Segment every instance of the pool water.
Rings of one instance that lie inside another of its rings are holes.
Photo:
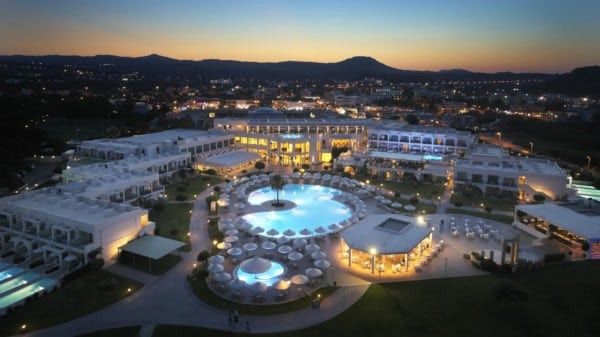
[[[21,273],[25,270],[24,269],[17,267],[11,267],[7,269],[0,272],[0,282],[1,282]]]
[[[260,282],[264,283],[268,286],[271,286],[279,281],[281,276],[285,273],[286,269],[282,264],[276,261],[270,261],[271,263],[269,269],[263,272],[259,273],[250,273],[245,271],[243,267],[243,263],[235,269],[235,276],[239,279],[244,281],[247,285],[251,285],[255,283]]]
[[[332,224],[337,224],[352,217],[352,210],[343,204],[331,199],[342,193],[339,189],[318,185],[288,184],[279,192],[279,201],[292,201],[297,206],[288,210],[261,212],[247,214],[242,217],[253,226],[260,226],[266,230],[260,235],[271,236],[266,234],[271,228],[280,232],[272,237],[282,236],[284,231],[290,229],[294,231],[296,235],[286,235],[290,237],[307,237],[325,234],[331,231],[328,226]],[[265,187],[252,192],[248,197],[248,203],[252,205],[260,205],[268,201],[273,201],[276,197],[276,192],[269,187]],[[325,233],[315,233],[314,230],[321,225],[326,231]],[[299,232],[308,228],[312,233],[308,235],[304,235]]]
[[[10,293],[5,296],[0,297],[0,311],[36,293],[53,288],[56,284],[56,281],[48,278],[44,278],[24,287]]]
[[[16,288],[26,284],[40,277],[38,274],[32,272],[28,272],[24,274],[1,283],[0,284],[0,298],[4,294]]]

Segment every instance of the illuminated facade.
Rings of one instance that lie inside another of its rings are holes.
[[[273,164],[294,165],[326,163],[331,160],[331,150],[335,147],[345,147],[353,151],[363,149],[366,143],[366,131],[368,127],[366,121],[349,119],[301,119],[267,118],[233,119],[224,118],[215,120],[215,127],[232,133],[235,137],[235,144],[245,148],[249,151],[259,153],[262,159]]]

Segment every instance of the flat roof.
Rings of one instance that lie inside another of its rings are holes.
[[[354,225],[342,231],[341,236],[350,248],[368,252],[372,249],[376,250],[377,254],[393,254],[408,253],[430,234],[431,229],[427,227],[416,224],[416,219],[408,216],[393,214],[386,214],[382,215],[371,215],[366,217]]]
[[[212,156],[202,160],[202,164],[211,167],[222,168],[235,167],[251,161],[259,159],[260,157],[259,153],[238,151],[233,151],[218,155]]]
[[[370,151],[369,154],[370,157],[390,159],[394,160],[417,161],[423,161],[425,160],[423,155],[410,154],[399,152],[392,152],[374,151]]]
[[[580,207],[577,211],[568,205],[564,205],[549,203],[528,205],[519,205],[515,208],[524,212],[532,216],[544,219],[549,222],[580,236],[590,239],[600,239],[600,214],[596,208],[590,208]]]
[[[157,260],[178,249],[185,245],[185,243],[159,236],[151,235],[147,235],[130,242],[123,246],[119,247],[120,250]]]

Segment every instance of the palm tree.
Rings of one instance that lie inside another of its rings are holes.
[[[280,204],[279,199],[279,190],[282,190],[285,184],[285,182],[282,176],[280,175],[275,174],[270,177],[270,187],[276,191],[276,202],[273,206],[280,206],[283,204]]]

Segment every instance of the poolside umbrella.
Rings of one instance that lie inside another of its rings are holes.
[[[306,239],[300,238],[298,238],[293,240],[293,244],[294,248],[298,249],[301,248],[305,247],[307,243]]]
[[[313,176],[312,175],[310,172],[305,172],[303,175],[304,178],[309,179]]]
[[[291,282],[292,281],[288,280],[281,279],[272,286],[274,288],[278,290],[286,290],[290,288]]]
[[[390,206],[394,208],[401,208],[404,206],[401,203],[395,202],[390,205]]]
[[[311,257],[315,260],[319,260],[323,259],[327,257],[327,254],[325,252],[318,250],[320,251],[316,251],[312,253],[311,252]]]
[[[332,224],[328,226],[328,229],[335,231],[339,230],[341,227],[337,224]]]
[[[219,264],[209,264],[208,268],[207,269],[209,272],[218,273],[223,271],[224,269],[223,265]]]
[[[221,255],[214,255],[208,258],[208,262],[214,264],[220,264],[224,262],[225,258]]]
[[[287,245],[282,245],[277,249],[279,253],[283,254],[287,254],[294,250],[293,249],[291,246]]]
[[[261,244],[262,249],[267,250],[271,250],[275,248],[276,246],[276,244],[270,241],[266,241]]]
[[[384,198],[384,197],[380,195],[376,195],[374,198],[375,200],[380,201],[386,198]]]
[[[246,243],[242,246],[244,250],[249,251],[255,251],[257,248],[257,244],[253,242],[249,242],[247,243]]]
[[[303,254],[299,252],[294,251],[290,253],[289,252],[288,256],[287,256],[290,261],[297,261],[301,260],[304,256]]]
[[[244,220],[244,221],[241,222],[238,226],[239,229],[245,230],[249,230],[252,226],[252,225]]]
[[[234,228],[234,225],[231,223],[222,223],[221,225],[221,229],[226,231]]]
[[[247,206],[243,203],[237,203],[233,206],[236,208],[240,210],[245,208]]]
[[[299,233],[303,235],[310,235],[314,232],[313,231],[307,228],[303,228],[305,229],[302,229]]]
[[[231,279],[228,284],[230,288],[234,289],[238,289],[246,285],[246,284],[243,280],[239,279]]]
[[[270,268],[272,264],[269,260],[259,257],[255,257],[244,261],[241,263],[240,267],[244,272],[252,274],[260,274],[266,272]]]
[[[264,232],[265,231],[264,228],[260,227],[261,226],[257,226],[253,228],[250,231],[250,233],[256,235]]]
[[[276,239],[278,245],[279,244],[284,244],[289,242],[289,238],[285,236],[281,236]]]
[[[305,248],[305,251],[309,253],[311,253],[320,250],[320,246],[314,243],[310,243],[312,244],[308,244]]]
[[[266,283],[262,282],[257,282],[250,285],[250,289],[256,292],[261,293],[265,292],[268,288],[268,286]]]
[[[393,202],[390,200],[385,198],[379,202],[383,203],[381,204],[390,204]]]
[[[298,172],[294,172],[292,175],[292,177],[296,179],[300,178],[300,173]]]
[[[231,274],[224,272],[220,272],[216,274],[215,274],[213,278],[216,281],[220,283],[222,283],[229,282],[232,278]]]
[[[260,178],[258,177],[260,176],[254,174],[250,176],[250,179],[253,180]]]
[[[416,207],[412,205],[405,205],[404,208],[405,210],[410,211],[415,211],[416,209]]]
[[[313,278],[318,277],[322,275],[322,271],[320,269],[312,267],[305,269],[305,274],[309,277]]]
[[[237,229],[233,228],[229,229],[225,231],[225,235],[235,235],[239,233]]]
[[[240,248],[236,247],[234,247],[229,249],[228,248],[227,253],[231,256],[238,256],[242,254],[243,252]]]
[[[236,242],[239,240],[239,237],[234,235],[229,235],[224,238],[224,241],[227,242],[231,243]]]
[[[322,177],[320,173],[316,173],[313,175],[313,179],[318,180],[322,178]]]
[[[328,260],[322,259],[318,260],[317,259],[314,263],[314,266],[321,269],[325,269],[330,267],[331,265],[331,264]]]
[[[282,233],[286,236],[293,236],[297,233],[291,229],[288,229]]]
[[[320,226],[316,228],[315,231],[315,232],[319,234],[323,234],[327,232],[327,231],[324,227]]]
[[[270,236],[275,236],[279,235],[279,231],[275,229],[271,228],[273,229],[270,229],[265,233]]]
[[[231,248],[231,243],[227,242],[220,242],[217,244],[217,248],[220,249],[227,249]]]
[[[306,275],[302,274],[297,274],[293,276],[292,276],[290,280],[293,284],[298,285],[302,285],[308,282],[308,278]]]

